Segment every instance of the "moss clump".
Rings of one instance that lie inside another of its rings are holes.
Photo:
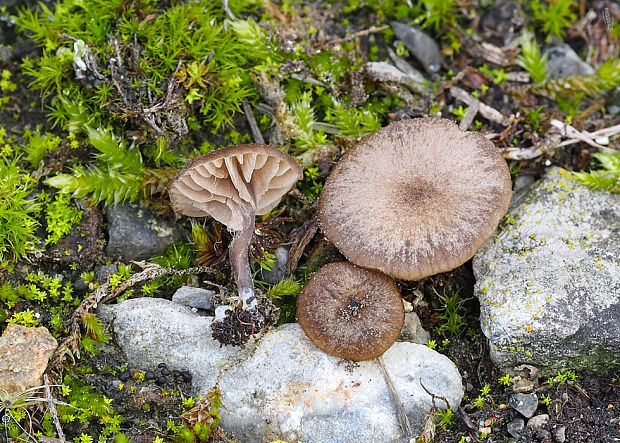
[[[8,262],[17,258],[34,249],[34,233],[38,225],[36,218],[39,210],[39,204],[30,198],[34,188],[35,180],[17,165],[17,159],[10,160],[0,156],[0,267],[6,266]]]

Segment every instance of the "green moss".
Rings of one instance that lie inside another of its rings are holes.
[[[54,201],[48,204],[46,210],[46,220],[47,224],[46,229],[48,236],[46,239],[46,244],[56,244],[62,238],[67,235],[75,224],[80,222],[82,217],[82,212],[71,205],[70,199],[70,195],[61,193],[56,195]]]
[[[34,249],[35,238],[34,234],[38,224],[36,217],[40,205],[30,197],[35,185],[35,180],[17,165],[17,159],[10,160],[0,156],[0,262],[11,261]]]

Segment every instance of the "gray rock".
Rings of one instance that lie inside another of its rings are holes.
[[[395,36],[403,42],[411,54],[420,61],[426,70],[430,72],[438,72],[441,62],[441,55],[439,47],[435,41],[426,33],[416,28],[394,21],[390,23],[395,35]]]
[[[212,338],[210,326],[213,318],[200,316],[187,307],[164,299],[152,298],[131,299],[115,305],[104,305],[99,308],[100,317],[112,324],[116,342],[123,350],[131,366],[144,369],[152,368],[163,362],[172,367],[187,370],[192,374],[194,387],[210,387],[214,385],[218,374],[224,365],[229,363],[233,357],[243,352],[238,348],[228,347],[220,347],[220,343]]]
[[[301,440],[305,443],[354,441],[359,442],[387,442],[398,441],[401,435],[394,407],[391,403],[386,385],[376,361],[368,361],[353,365],[324,353],[316,348],[305,335],[298,324],[286,324],[274,331],[268,332],[263,338],[252,356],[229,369],[219,384],[222,394],[221,423],[224,429],[231,431],[242,441],[258,441],[278,439],[289,441]],[[455,366],[449,359],[425,346],[409,343],[395,343],[383,356],[386,367],[402,400],[413,426],[420,432],[425,416],[432,407],[432,398],[423,389],[422,384],[432,393],[445,397],[454,409],[459,405],[462,395],[461,378]],[[446,406],[438,399],[440,408]]]
[[[577,75],[591,75],[595,73],[594,69],[588,64],[579,58],[575,51],[567,44],[562,43],[548,48],[545,52],[547,59],[546,65],[549,72],[548,79],[554,79]]]
[[[212,297],[216,292],[212,290],[188,286],[183,286],[174,293],[172,297],[172,301],[181,305],[199,309],[210,310],[213,308],[212,301]]]
[[[603,370],[608,367],[620,364],[620,280],[619,254],[620,248],[620,195],[592,190],[575,181],[565,171],[553,170],[512,210],[500,227],[500,233],[485,244],[474,257],[473,268],[477,280],[475,290],[481,305],[481,327],[489,342],[491,358],[500,368],[509,368],[524,363],[536,365],[546,373],[566,368]]]
[[[522,393],[511,394],[510,401],[510,406],[522,415],[527,418],[532,417],[536,411],[538,407],[538,399],[535,393],[526,394]]]
[[[519,418],[517,418],[507,424],[507,430],[510,435],[515,438],[518,439],[520,438],[520,435],[523,430],[525,426],[525,423],[523,419]]]
[[[261,280],[269,284],[274,284],[279,282],[286,277],[287,271],[287,267],[289,256],[289,248],[281,246],[275,252],[276,259],[273,268],[269,271],[262,269],[260,270],[261,274]]]
[[[204,394],[217,383],[222,393],[221,424],[226,431],[231,431],[242,441],[289,440],[298,438],[306,443],[348,441],[370,442],[381,441],[398,441],[401,431],[383,378],[376,360],[354,364],[327,355],[313,345],[297,324],[288,324],[272,330],[244,350],[228,347],[220,348],[218,343],[211,339],[211,317],[200,317],[187,308],[163,299],[142,298],[123,302],[117,305],[100,307],[101,318],[111,321],[117,341],[122,347],[132,366],[147,368],[164,361],[170,366],[186,368],[193,374],[192,395]],[[457,409],[462,397],[462,381],[457,369],[449,359],[425,346],[411,343],[397,343],[382,356],[412,423],[419,431],[426,415],[432,407],[432,399],[421,385],[434,394],[445,398],[453,409]],[[438,396],[435,401],[441,407],[446,407]]]
[[[542,426],[548,422],[549,420],[549,415],[545,414],[540,414],[528,420],[527,427],[533,428],[537,428]]]
[[[109,238],[105,252],[110,257],[118,258],[125,261],[146,259],[163,252],[168,245],[182,238],[174,223],[155,214],[151,209],[133,204],[120,204],[106,208],[106,217],[108,225],[108,234]]]
[[[553,435],[556,442],[559,443],[563,443],[566,441],[566,437],[565,433],[566,431],[566,427],[564,426],[559,426],[553,431]]]
[[[430,333],[424,329],[416,313],[414,312],[406,312],[404,323],[398,341],[405,341],[420,344],[426,344],[430,339]]]

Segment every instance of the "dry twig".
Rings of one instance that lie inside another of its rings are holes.
[[[54,400],[51,393],[50,386],[47,374],[43,375],[46,398],[48,405],[49,411],[53,419],[56,429],[58,435],[58,439],[61,443],[66,441],[58,416],[54,403]]]

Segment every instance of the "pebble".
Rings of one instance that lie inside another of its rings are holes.
[[[105,213],[108,225],[108,240],[105,251],[106,255],[126,261],[147,259],[164,252],[167,246],[182,238],[173,220],[157,215],[148,207],[128,203],[126,204],[111,205],[106,208]]]
[[[434,73],[440,69],[441,61],[441,55],[439,47],[433,38],[426,33],[416,28],[399,22],[394,21],[390,23],[396,37],[402,41],[412,55],[419,60],[427,71]]]
[[[22,392],[28,389],[42,384],[42,376],[47,367],[50,358],[57,346],[57,341],[45,327],[26,327],[12,323],[6,327],[0,338],[0,392],[5,391],[9,393]]]
[[[269,284],[275,284],[279,282],[286,277],[287,273],[287,268],[289,257],[289,247],[279,246],[274,253],[275,257],[275,262],[271,270],[260,269],[260,280],[261,280]]]
[[[526,394],[522,393],[511,394],[510,401],[510,406],[515,410],[525,417],[528,418],[532,417],[536,411],[538,407],[538,399],[535,393]]]
[[[551,46],[544,53],[547,57],[548,79],[554,79],[577,75],[591,75],[595,73],[594,69],[580,58],[574,50],[567,44],[562,44]]]
[[[537,428],[542,426],[548,422],[549,420],[549,415],[547,414],[541,414],[531,418],[528,420],[527,427],[533,428]]]
[[[559,443],[565,443],[566,439],[566,435],[565,434],[566,430],[566,426],[558,426],[553,432],[554,437],[556,442]]]
[[[507,432],[512,436],[515,438],[519,439],[520,438],[520,434],[523,430],[525,426],[525,421],[521,418],[517,418],[507,424]]]

